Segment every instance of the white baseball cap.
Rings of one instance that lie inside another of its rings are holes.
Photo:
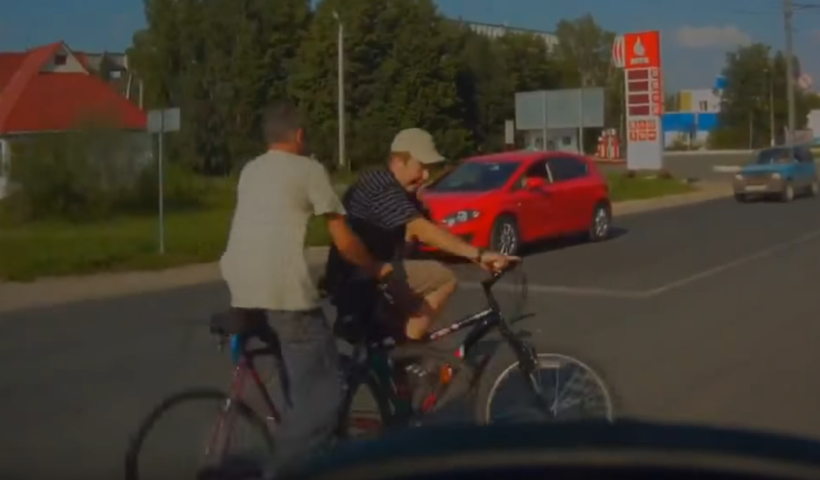
[[[435,141],[430,133],[422,129],[416,128],[409,128],[401,131],[395,136],[391,146],[391,152],[404,152],[416,159],[421,163],[427,165],[439,163],[446,160],[438,151],[435,145]]]

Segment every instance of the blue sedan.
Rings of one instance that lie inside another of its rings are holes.
[[[797,195],[804,194],[816,197],[820,192],[820,182],[818,182],[817,169],[811,150],[808,146],[801,146],[789,147],[784,146],[764,149],[758,152],[753,163],[743,166],[741,170],[735,177],[733,184],[735,199],[743,203],[752,197],[775,197],[785,202],[791,202]]]

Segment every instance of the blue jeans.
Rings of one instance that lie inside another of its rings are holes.
[[[312,454],[327,444],[335,432],[342,399],[342,386],[339,372],[338,355],[335,339],[320,307],[309,311],[290,312],[282,311],[267,311],[268,323],[279,336],[288,386],[288,401],[282,404],[282,419],[275,431],[275,454],[270,467],[274,476],[299,468]]]

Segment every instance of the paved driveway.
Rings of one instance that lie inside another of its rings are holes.
[[[818,288],[820,284],[820,201],[803,200],[788,204],[739,204],[724,200],[621,219],[622,233],[616,240],[594,245],[558,245],[530,256],[526,264],[531,286],[530,310],[537,314],[524,325],[544,348],[574,353],[600,367],[618,394],[622,414],[648,419],[691,421],[785,431],[820,438],[820,427],[816,422],[820,388],[814,373],[820,355],[815,345],[820,335]],[[159,293],[0,315],[0,443],[6,447],[0,463],[1,478],[120,478],[122,450],[140,415],[167,393],[188,385],[226,386],[229,365],[224,357],[217,355],[203,325],[208,314],[223,307],[228,299],[222,286],[213,284]],[[467,283],[455,300],[449,315],[465,313],[475,308],[480,294],[468,284],[475,272],[461,271]]]

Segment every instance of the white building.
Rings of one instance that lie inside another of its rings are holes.
[[[677,104],[678,110],[682,112],[716,113],[720,112],[721,106],[721,98],[718,92],[714,89],[691,89],[687,90],[681,90],[678,94]]]
[[[691,148],[705,148],[710,134],[717,128],[721,106],[721,95],[722,81],[719,77],[714,88],[691,89],[681,90],[675,94],[675,102],[674,109],[663,114],[664,144],[666,148],[685,145]]]
[[[458,21],[469,27],[475,33],[492,38],[499,38],[509,33],[514,34],[525,34],[537,36],[543,39],[548,49],[554,48],[558,43],[558,39],[556,35],[550,32],[537,30],[513,27],[505,25],[466,21],[459,19]]]

